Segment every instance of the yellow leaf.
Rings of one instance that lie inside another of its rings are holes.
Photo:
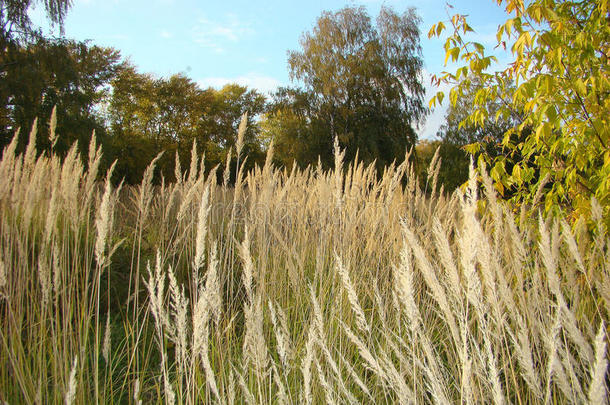
[[[452,61],[454,62],[458,60],[459,55],[460,51],[460,49],[459,47],[455,47],[450,51],[451,53]]]
[[[503,27],[506,31],[507,34],[510,35],[512,30],[514,20],[512,19],[508,19]]]
[[[582,79],[580,78],[579,78],[575,80],[574,84],[576,88],[576,89],[580,95],[585,95],[586,93],[586,86]]]
[[[445,28],[445,25],[441,22],[439,22],[437,27],[436,30],[436,34],[438,37]]]
[[[455,88],[452,88],[450,91],[450,101],[452,105],[456,105],[457,101],[458,93]]]

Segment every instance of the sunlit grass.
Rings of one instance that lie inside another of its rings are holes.
[[[428,179],[417,179],[409,157],[379,177],[374,167],[343,163],[343,153],[335,147],[335,169],[278,170],[269,155],[264,166],[245,174],[240,168],[235,185],[217,184],[215,171],[206,174],[195,150],[187,172],[177,172],[177,183],[153,182],[155,162],[151,163],[139,187],[112,187],[111,170],[97,183],[101,152],[92,140],[87,163],[73,150],[63,159],[34,152],[35,129],[25,155],[15,154],[15,141],[5,149],[0,164],[0,400],[12,403],[404,403],[546,403],[606,402],[606,327],[610,306],[610,255],[603,225],[593,234],[583,226],[525,211],[516,214],[495,196],[489,178],[472,175],[467,189],[449,194],[435,190],[439,162],[434,158]]]

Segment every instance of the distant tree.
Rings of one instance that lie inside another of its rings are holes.
[[[122,68],[119,52],[110,48],[91,46],[86,43],[67,40],[51,40],[40,38],[34,42],[11,48],[8,52],[0,54],[0,64],[5,65],[0,84],[0,148],[9,142],[18,127],[22,129],[22,139],[25,139],[33,122],[37,117],[40,136],[38,143],[41,148],[51,147],[43,134],[47,134],[46,128],[53,107],[57,106],[57,131],[60,136],[55,147],[56,152],[63,153],[76,141],[80,139],[82,144],[86,146],[93,129],[102,137],[105,130],[104,122],[98,110],[108,95],[110,82]]]
[[[112,132],[113,153],[122,158],[117,167],[117,173],[129,182],[138,182],[149,161],[162,150],[166,152],[158,164],[167,179],[172,179],[173,173],[174,157],[176,150],[183,160],[190,158],[190,151],[196,139],[200,152],[206,152],[206,164],[210,166],[222,162],[229,148],[234,147],[241,115],[249,111],[249,123],[245,138],[244,153],[254,160],[260,160],[262,155],[258,137],[258,127],[254,118],[265,109],[265,98],[260,93],[235,84],[228,84],[219,91],[212,88],[203,90],[192,80],[182,75],[174,75],[168,78],[156,78],[151,75],[138,73],[134,67],[127,67],[112,81],[113,93],[109,106],[109,119]]]
[[[248,112],[248,120],[246,132],[244,138],[244,147],[242,154],[248,155],[248,162],[253,163],[263,159],[260,140],[260,128],[257,117],[266,110],[266,98],[256,90],[236,84],[227,84],[219,90],[210,88],[205,91],[210,95],[210,100],[200,115],[198,127],[200,133],[206,136],[210,162],[221,162],[230,148],[235,152],[235,147],[239,124],[244,113]]]
[[[413,8],[400,15],[383,6],[374,26],[364,8],[347,7],[336,12],[324,12],[311,32],[305,33],[300,40],[302,50],[289,52],[288,61],[292,78],[303,83],[303,90],[283,89],[277,92],[268,117],[268,124],[279,144],[288,145],[294,142],[297,146],[300,165],[310,163],[319,155],[326,166],[331,164],[333,138],[338,137],[341,146],[347,149],[346,159],[353,159],[358,150],[361,158],[368,162],[377,161],[379,167],[404,157],[405,149],[415,144],[416,136],[412,128],[425,114],[423,103],[424,90],[420,81],[420,73],[423,65],[419,40],[418,18]],[[307,126],[306,130],[297,130],[293,124],[285,124],[278,121],[284,118],[292,120],[297,117]],[[277,133],[283,127],[293,128],[287,132]]]
[[[261,121],[261,130],[264,141],[268,144],[273,140],[276,160],[286,166],[291,167],[295,162],[303,167],[308,164],[316,161],[319,156],[324,156],[328,162],[328,150],[332,148],[332,139],[327,131],[329,131],[328,123],[316,116],[315,103],[315,95],[296,88],[280,88],[276,92],[267,112]]]
[[[192,80],[182,75],[174,75],[169,78],[156,78],[149,74],[138,73],[134,66],[127,66],[112,82],[112,95],[108,108],[108,118],[112,136],[112,154],[120,158],[117,167],[117,174],[129,183],[139,182],[146,167],[152,158],[163,149],[166,153],[158,164],[165,176],[171,176],[175,151],[182,145],[191,144],[197,136],[197,123],[205,104],[205,95]]]
[[[158,79],[149,74],[138,73],[135,67],[130,66],[119,73],[112,83],[113,93],[109,108],[110,122],[113,132],[117,136],[131,136],[138,135],[152,140],[161,148],[167,142],[191,141],[196,135],[198,119],[206,103],[205,95],[192,80],[182,75],[174,75],[167,79],[163,78]]]
[[[442,141],[438,140],[424,139],[419,139],[415,147],[415,157],[412,161],[415,165],[415,170],[421,184],[426,191],[426,188],[425,188],[428,176],[428,170],[436,152],[441,147]],[[445,185],[445,189],[447,192],[447,186]],[[440,184],[445,184],[444,181]],[[441,167],[442,172],[443,167]]]

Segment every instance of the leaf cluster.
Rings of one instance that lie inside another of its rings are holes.
[[[497,28],[497,47],[510,50],[513,60],[494,74],[489,72],[490,65],[498,60],[492,55],[487,54],[483,45],[466,40],[471,29],[463,15],[454,15],[450,21],[453,32],[445,41],[446,60],[463,64],[453,72],[444,72],[436,81],[455,84],[448,96],[453,104],[466,93],[475,78],[481,85],[474,98],[472,110],[463,124],[481,126],[491,117],[486,107],[489,100],[496,100],[502,105],[495,113],[495,120],[516,116],[515,125],[504,133],[502,143],[507,155],[491,159],[493,166],[490,172],[500,190],[510,189],[517,204],[536,204],[539,197],[546,210],[567,210],[575,218],[589,218],[592,198],[596,198],[603,208],[606,221],[610,219],[610,83],[608,59],[610,55],[610,20],[607,0],[587,0],[580,2],[561,2],[550,0],[537,0],[526,3],[519,0],[498,0],[498,4],[504,6],[509,18]],[[432,27],[428,36],[440,36],[446,26],[441,22]],[[432,105],[441,101],[444,95],[438,94],[430,101]],[[511,91],[511,83],[517,87]]]

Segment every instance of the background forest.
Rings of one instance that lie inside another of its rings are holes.
[[[23,150],[30,127],[36,118],[41,133],[47,133],[53,107],[57,109],[56,122],[57,140],[52,146],[47,138],[38,141],[38,152],[51,150],[63,157],[76,140],[83,153],[93,130],[104,149],[104,168],[118,158],[115,178],[133,184],[140,181],[145,167],[159,152],[166,151],[158,163],[166,179],[172,179],[176,152],[186,162],[194,141],[206,153],[206,170],[222,162],[235,147],[237,129],[243,115],[248,112],[247,131],[244,140],[247,168],[262,161],[270,142],[274,142],[276,163],[290,168],[294,162],[303,168],[320,160],[324,168],[332,167],[332,144],[335,136],[346,150],[348,162],[357,156],[366,163],[375,161],[379,171],[395,160],[399,164],[409,149],[417,145],[417,128],[425,118],[427,110],[421,72],[423,65],[420,44],[420,21],[414,9],[401,13],[385,7],[374,19],[363,8],[347,8],[320,16],[312,31],[302,35],[301,49],[288,52],[288,64],[295,86],[280,88],[273,94],[266,94],[234,83],[219,89],[203,88],[182,73],[163,78],[140,72],[116,50],[63,38],[45,38],[27,18],[29,1],[2,1],[0,63],[3,78],[0,90],[0,147],[6,146],[17,129],[21,128],[19,150]],[[455,146],[446,155],[463,161],[460,171],[445,172],[440,178],[449,188],[463,183],[467,176],[467,160],[459,147],[481,137],[479,133],[460,138],[443,132],[439,135],[444,144]],[[60,25],[69,8],[69,2],[45,2],[50,21]],[[425,168],[435,151],[424,146],[419,153]],[[492,142],[497,142],[500,136],[498,132]]]

